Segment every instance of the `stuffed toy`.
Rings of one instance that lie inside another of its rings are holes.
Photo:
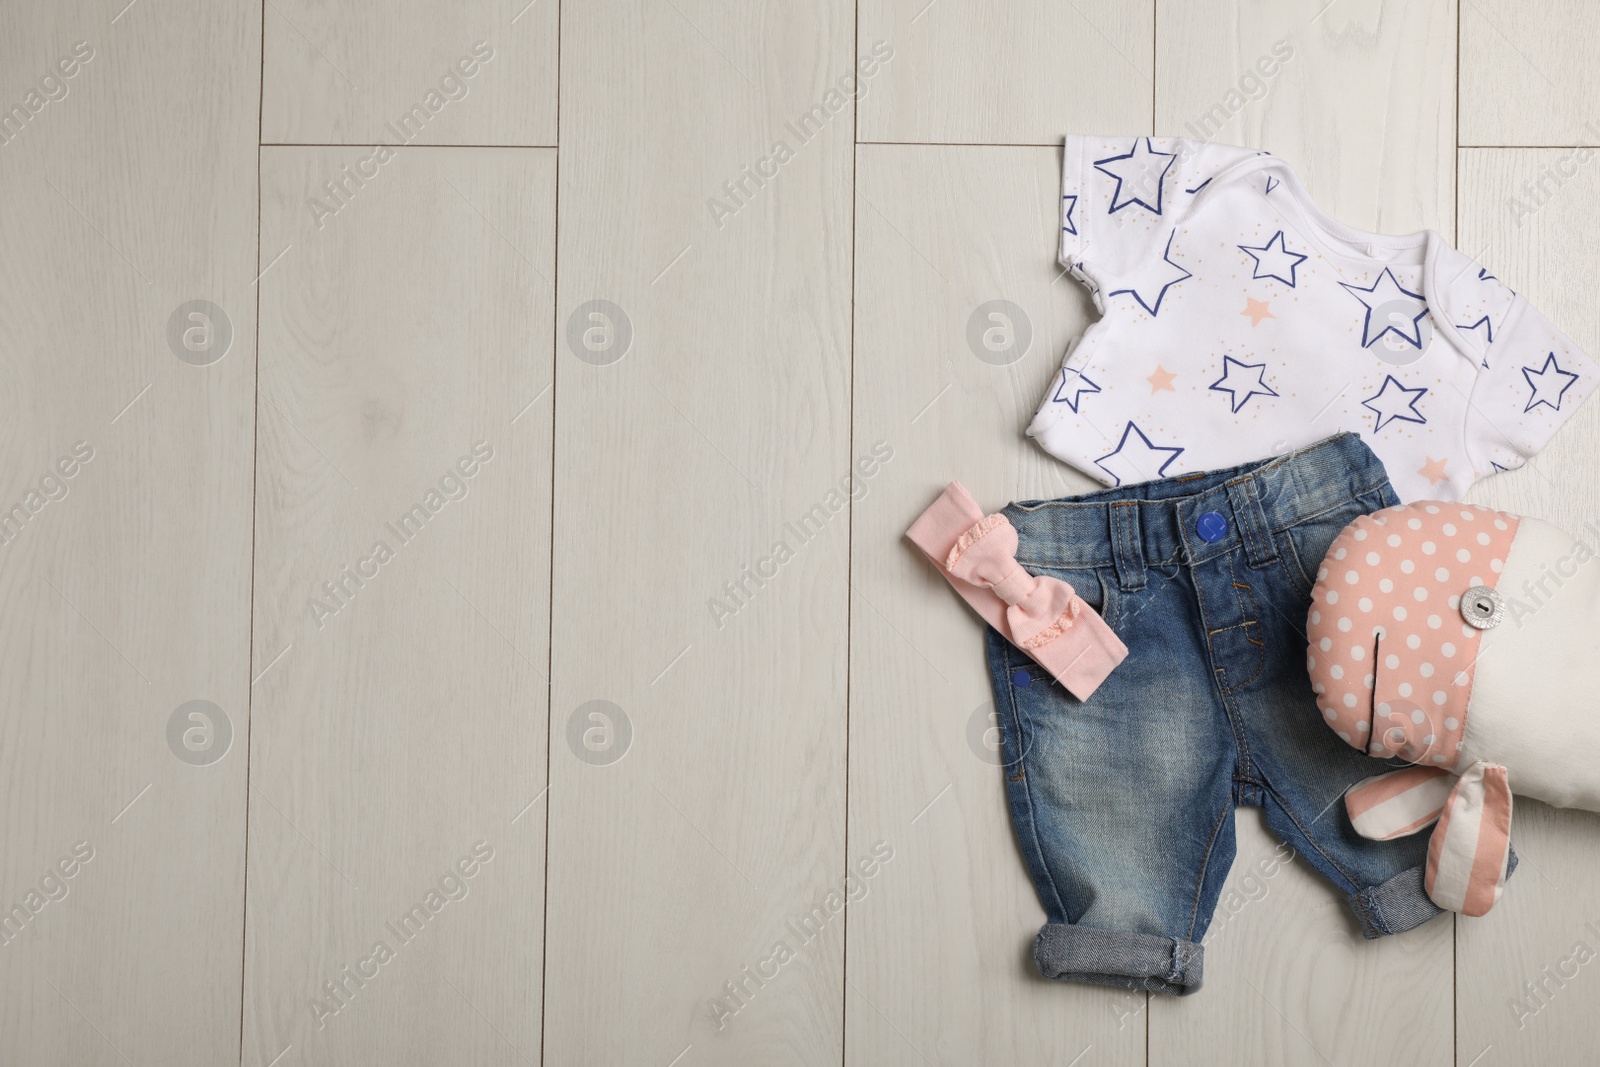
[[[1318,572],[1307,621],[1309,671],[1319,710],[1340,739],[1370,755],[1411,765],[1365,780],[1346,792],[1346,807],[1356,831],[1369,839],[1391,839],[1433,826],[1425,878],[1426,892],[1439,907],[1472,915],[1484,915],[1498,898],[1507,873],[1513,791],[1561,807],[1600,811],[1600,714],[1595,710],[1594,683],[1600,676],[1600,567],[1592,523],[1583,542],[1547,523],[1468,504],[1419,501],[1359,517],[1336,537]]]

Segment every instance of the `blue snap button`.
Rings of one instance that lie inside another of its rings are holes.
[[[1015,685],[1019,687],[1028,687],[1031,683],[1031,674],[1025,669],[1018,669],[1013,672],[1012,679]]]
[[[1218,511],[1209,511],[1199,516],[1196,522],[1196,529],[1200,538],[1209,543],[1215,543],[1227,536],[1229,528],[1228,519]]]

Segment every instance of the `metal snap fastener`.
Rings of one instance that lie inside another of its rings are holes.
[[[1196,530],[1199,537],[1209,543],[1217,543],[1227,536],[1229,525],[1227,518],[1221,513],[1216,511],[1209,511],[1199,516],[1196,522]]]
[[[1505,607],[1503,599],[1495,589],[1482,585],[1469,588],[1460,597],[1460,612],[1466,623],[1475,628],[1483,630],[1495,627],[1504,619]]]

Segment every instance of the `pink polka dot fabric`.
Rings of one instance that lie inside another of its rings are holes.
[[[1517,517],[1476,505],[1425,501],[1387,509],[1359,518],[1340,532],[1319,569],[1308,616],[1308,667],[1319,710],[1342,740],[1377,757],[1396,756],[1419,765],[1453,769],[1458,762],[1482,631],[1467,624],[1460,613],[1460,596],[1472,586],[1495,587],[1517,530]]]

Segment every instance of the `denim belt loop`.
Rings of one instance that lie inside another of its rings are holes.
[[[1245,549],[1249,566],[1258,569],[1277,562],[1278,553],[1271,529],[1261,505],[1257,481],[1254,476],[1227,483],[1226,490]]]
[[[1113,560],[1120,589],[1125,592],[1141,590],[1146,586],[1145,564],[1140,516],[1140,501],[1109,503],[1109,531]]]

